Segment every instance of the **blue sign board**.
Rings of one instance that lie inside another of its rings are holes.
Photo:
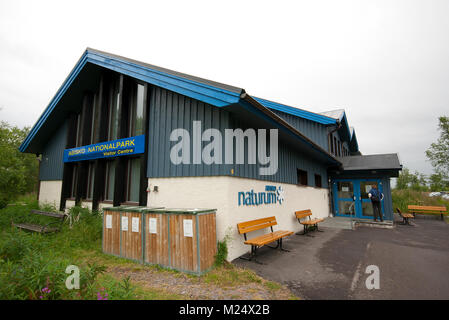
[[[63,158],[64,162],[70,162],[112,157],[132,155],[144,153],[145,149],[145,135],[140,135],[138,136],[132,137],[110,141],[69,149],[65,149]]]

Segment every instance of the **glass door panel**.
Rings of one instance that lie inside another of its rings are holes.
[[[354,185],[352,181],[339,181],[338,183],[337,181],[338,187],[338,195],[337,193],[338,198],[343,199],[349,199],[353,200],[354,190]]]
[[[355,186],[353,181],[341,180],[343,181],[336,181],[333,183],[333,187],[335,198],[334,200],[336,215],[341,216],[354,216],[356,212],[356,204],[354,200],[354,194]]]

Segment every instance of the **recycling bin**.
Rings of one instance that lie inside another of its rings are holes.
[[[163,211],[155,210],[147,210],[145,213],[145,223],[146,227],[144,239],[145,243],[144,250],[144,263],[155,264],[163,266],[169,266],[169,232],[168,222],[169,224],[168,216]]]
[[[143,217],[144,211],[152,208],[137,206],[120,206],[118,207],[109,207],[103,209],[104,214],[103,237],[103,252],[130,259],[140,261],[144,261],[143,250],[144,246],[143,244],[144,226]]]
[[[213,266],[217,249],[216,230],[216,209],[163,208],[135,206],[104,207],[103,238],[103,252],[143,263],[154,264],[175,269],[181,271],[198,274],[204,273]]]
[[[145,224],[152,227],[147,228],[145,239],[145,262],[163,265],[178,270],[193,273],[200,274],[206,271],[213,266],[217,249],[216,232],[216,209],[210,209],[167,208],[163,209],[155,209],[145,210]]]
[[[111,254],[116,256],[120,256],[120,211],[115,208],[103,208],[103,226],[102,245],[104,253]]]

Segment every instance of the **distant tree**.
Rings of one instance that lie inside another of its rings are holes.
[[[408,189],[413,179],[413,174],[411,173],[410,172],[408,168],[403,168],[403,170],[399,173],[399,177],[397,179],[396,184],[396,188],[400,190]]]
[[[435,173],[437,174],[432,174],[429,178],[430,187],[430,191],[449,191],[449,180],[447,179],[441,174]]]
[[[439,126],[440,136],[436,143],[432,143],[430,147],[426,152],[426,156],[430,161],[435,170],[435,172],[443,177],[443,179],[448,180],[449,178],[449,117],[443,116],[439,118]]]
[[[37,186],[38,166],[38,162],[35,155],[21,153],[18,148],[29,132],[29,128],[25,128],[21,129],[15,126],[11,126],[7,122],[1,121],[0,124],[0,207],[9,201],[14,199],[18,196],[25,193],[35,191]]]
[[[409,169],[407,168],[403,168],[398,177],[396,183],[396,189],[402,190],[407,189],[411,189],[417,191],[428,191],[427,180],[425,175],[415,171],[415,173],[411,173]]]
[[[425,175],[416,171],[415,172],[414,176],[413,174],[413,179],[410,187],[412,190],[419,191],[428,191],[429,189],[427,185],[427,180]]]

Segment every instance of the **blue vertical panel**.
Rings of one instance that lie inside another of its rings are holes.
[[[306,119],[302,118],[279,111],[275,110],[270,110],[272,111],[287,122],[292,126],[303,134],[308,138],[325,150],[328,150],[327,133],[327,129],[325,125]]]
[[[222,144],[224,152],[225,129],[241,128],[244,132],[248,128],[244,121],[227,111],[158,87],[152,87],[149,111],[150,116],[149,123],[149,148],[147,177],[174,177],[232,175],[230,169],[234,169],[233,176],[242,177],[267,181],[297,184],[297,168],[307,170],[309,185],[314,186],[314,174],[321,174],[323,181],[323,187],[327,187],[327,166],[318,162],[310,160],[298,150],[293,150],[292,146],[279,143],[278,173],[271,176],[263,176],[259,175],[260,164],[248,165],[248,148],[245,142],[245,164],[224,164],[224,153],[222,157],[223,164],[219,165],[193,164],[193,132],[192,121],[201,121],[201,131],[211,128],[216,128],[220,130],[223,139]],[[176,165],[172,164],[169,156],[171,148],[175,143],[169,140],[171,131],[177,128],[182,128],[190,132],[190,140],[191,164],[184,164]],[[321,133],[327,131],[309,124],[303,124],[309,126],[309,131],[314,132],[317,140]],[[202,149],[208,142],[201,142]],[[234,144],[234,160],[236,150]]]
[[[391,220],[393,219],[393,211],[392,196],[391,191],[390,178],[389,177],[385,177],[381,180],[382,182],[384,198],[384,210],[386,218],[386,219]]]
[[[63,158],[64,150],[66,146],[68,127],[68,122],[66,119],[59,128],[55,132],[48,141],[46,145],[42,154],[42,159],[40,167],[39,178],[41,180],[62,180],[63,176]]]

